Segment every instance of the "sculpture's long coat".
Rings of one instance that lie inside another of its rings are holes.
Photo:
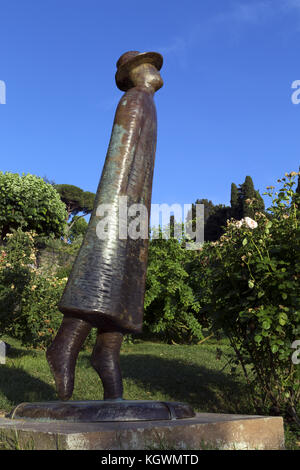
[[[150,215],[152,184],[157,132],[156,113],[153,95],[137,87],[129,89],[122,97],[117,108],[109,146],[100,182],[97,191],[93,210],[87,232],[69,278],[59,306],[62,313],[76,315],[83,319],[111,323],[130,332],[138,332],[142,330],[143,309],[148,247],[148,239],[119,239],[118,208],[119,196],[127,196],[129,205],[140,202],[145,205]],[[111,218],[109,238],[104,240],[97,237],[96,228],[100,219],[96,214],[99,204],[112,204],[114,209]]]

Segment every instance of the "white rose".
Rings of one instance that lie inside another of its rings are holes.
[[[258,225],[256,221],[255,221],[249,217],[244,217],[246,218],[242,219],[245,225],[250,228],[252,229],[257,228]]]

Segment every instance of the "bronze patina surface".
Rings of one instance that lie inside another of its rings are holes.
[[[120,238],[119,227],[119,205],[120,197],[126,197],[128,208],[134,204],[143,204],[150,215],[152,184],[157,134],[156,110],[153,98],[154,94],[164,84],[159,72],[163,61],[162,56],[154,52],[142,53],[135,51],[129,51],[121,56],[117,63],[116,84],[124,93],[117,107],[107,154],[86,235],[74,264],[58,308],[64,315],[62,323],[55,339],[47,351],[47,359],[54,377],[59,398],[64,401],[70,398],[73,391],[76,360],[81,347],[92,327],[98,328],[97,340],[92,356],[92,364],[102,380],[105,399],[113,399],[122,398],[123,390],[121,372],[119,364],[119,353],[124,333],[136,333],[142,331],[143,310],[148,249],[148,239],[144,237],[134,239],[129,236]],[[97,228],[102,218],[99,209],[109,207],[109,228],[107,237],[100,237]]]
[[[135,204],[143,204],[150,213],[152,184],[157,131],[156,112],[152,94],[138,87],[130,88],[123,96],[117,108],[109,147],[102,175],[96,195],[95,204],[86,235],[59,305],[59,309],[64,313],[80,315],[82,319],[87,318],[96,325],[108,322],[130,332],[141,332],[142,326],[148,239],[119,239],[119,197],[126,196],[128,206]],[[109,237],[104,240],[98,238],[96,230],[100,219],[97,215],[98,207],[105,204],[111,205]]]
[[[127,400],[113,401],[107,400],[105,401],[70,401],[66,402],[62,401],[37,403],[22,403],[13,410],[10,417],[13,419],[26,419],[47,421],[58,420],[76,422],[105,422],[128,421],[167,420],[190,418],[196,415],[189,405],[179,402],[139,401],[125,401]]]

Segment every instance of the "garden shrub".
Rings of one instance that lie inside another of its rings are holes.
[[[61,323],[63,316],[58,310],[58,304],[65,286],[72,262],[77,253],[81,243],[80,237],[71,245],[66,245],[63,241],[50,238],[42,243],[43,249],[54,249],[55,257],[48,265],[47,261],[42,267],[38,267],[39,251],[36,247],[41,245],[41,237],[34,232],[24,232],[19,229],[7,235],[4,243],[0,247],[0,331],[21,340],[22,344],[29,347],[46,349],[53,340]],[[83,347],[93,347],[96,339],[96,329],[92,329]]]
[[[57,306],[63,291],[67,278],[60,279],[55,276],[49,276],[45,273],[41,273],[37,268],[36,257],[35,239],[36,235],[32,232],[23,232],[19,229],[6,235],[6,243],[0,247],[0,327],[1,331],[21,340],[23,344],[28,346],[46,348],[53,339],[60,324],[62,316],[58,311]]]
[[[12,318],[18,312],[24,289],[31,281],[33,269],[35,268],[35,263],[34,234],[31,232],[24,233],[19,229],[13,233],[7,234],[6,243],[0,246],[0,321],[1,329],[5,328]]]
[[[202,328],[197,318],[197,313],[199,310],[199,305],[195,298],[193,291],[189,284],[189,276],[187,269],[194,252],[183,248],[183,242],[174,238],[166,239],[162,237],[150,240],[145,297],[145,302],[144,327],[146,331],[150,332],[158,338],[168,342],[189,342],[198,341],[203,338]]]
[[[63,278],[68,277],[72,268],[75,259],[77,255],[82,242],[82,236],[78,236],[72,243],[66,243],[61,239],[55,239],[51,237],[39,243],[38,264],[39,270],[46,273],[55,275],[56,277]]]
[[[3,238],[14,229],[20,228],[24,231],[33,231],[41,235],[48,236],[52,235],[56,236],[60,236],[65,232],[67,214],[65,205],[61,200],[59,194],[51,184],[46,183],[43,179],[31,174],[21,175],[8,172],[4,173],[0,171],[0,238]]]
[[[47,277],[36,272],[28,285],[24,288],[19,310],[9,327],[9,334],[21,340],[23,345],[32,347],[45,349],[53,340],[61,323],[62,315],[58,310],[57,306],[63,291],[67,279],[59,279],[54,276]]]

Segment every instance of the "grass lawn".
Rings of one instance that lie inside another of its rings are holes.
[[[247,388],[242,375],[238,373],[233,376],[230,373],[230,367],[226,367],[226,359],[223,354],[220,360],[216,358],[216,347],[220,348],[225,354],[230,354],[231,350],[225,339],[218,342],[212,339],[200,345],[171,345],[146,341],[137,341],[133,344],[123,344],[121,352],[121,365],[124,382],[124,398],[134,400],[146,400],[183,401],[192,405],[195,411],[225,413],[255,414],[249,403],[247,395]],[[14,406],[25,401],[40,401],[57,400],[54,384],[54,380],[49,370],[44,351],[33,350],[22,347],[18,341],[7,337],[2,337],[2,339],[11,345],[5,365],[0,365],[0,410],[5,413],[11,411]],[[103,391],[100,379],[90,364],[91,350],[85,350],[80,353],[76,369],[75,386],[72,400],[101,400],[103,396]],[[288,429],[288,441],[294,443],[296,439]]]
[[[133,400],[138,399],[181,401],[189,402],[197,411],[245,413],[250,412],[247,399],[243,400],[245,396],[245,387],[241,378],[234,378],[229,375],[229,367],[222,370],[226,364],[225,358],[216,359],[216,344],[212,341],[193,346],[177,345],[138,341],[133,344],[123,344],[121,352],[121,366],[124,382],[124,398]],[[37,401],[56,400],[54,380],[50,372],[44,351],[33,350],[22,347],[18,341],[7,337],[1,338],[11,345],[5,365],[0,365],[0,409],[6,411],[10,410],[21,401]],[[91,350],[85,350],[80,353],[76,368],[75,387],[72,400],[101,400],[103,396],[103,391],[100,379],[90,364]],[[224,341],[221,347],[224,352],[231,350]]]

